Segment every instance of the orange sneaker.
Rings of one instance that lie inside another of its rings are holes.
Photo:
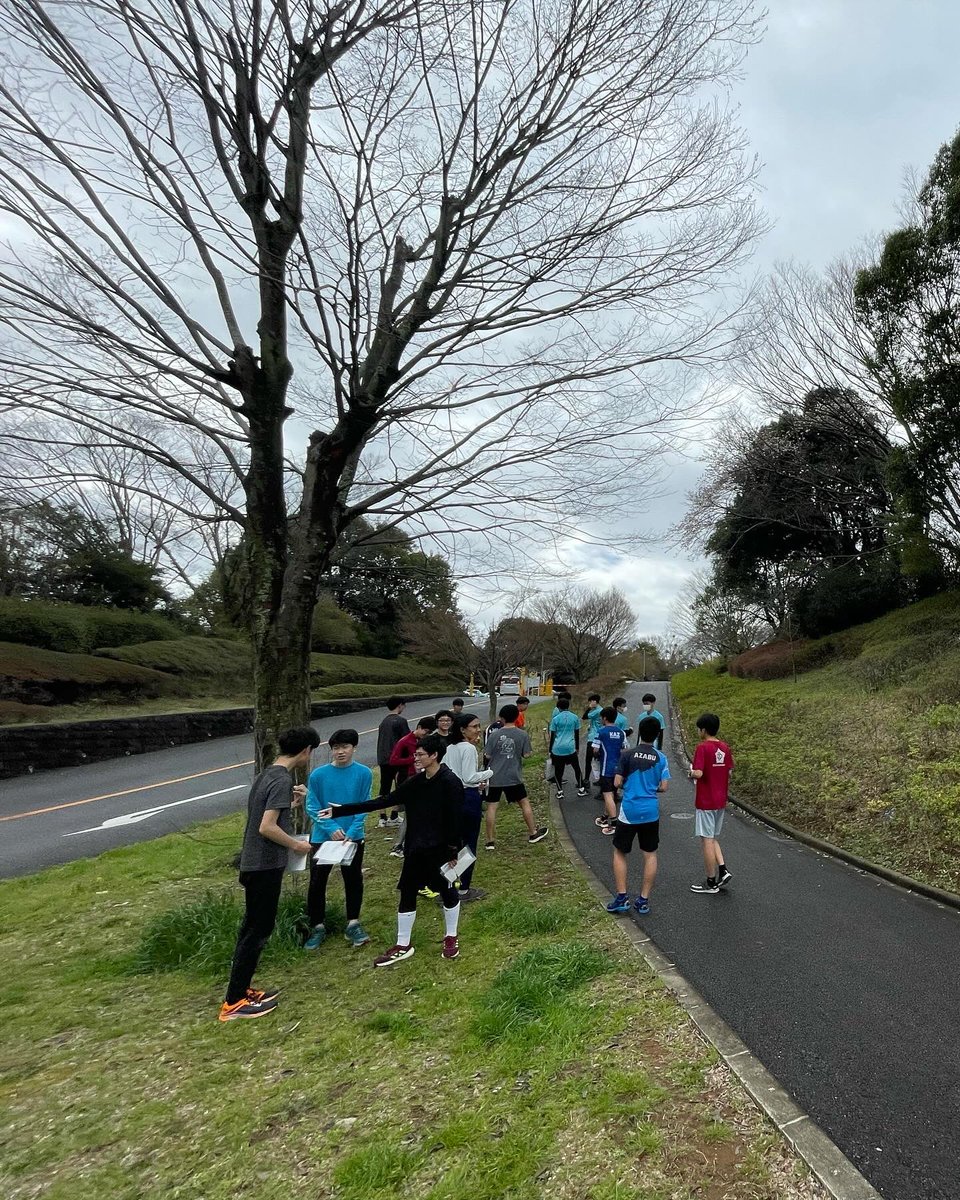
[[[281,990],[280,988],[258,989],[252,987],[247,989],[247,999],[254,1003],[261,1003],[273,1001],[277,999]]]
[[[252,1000],[247,996],[233,1004],[223,1003],[219,1012],[218,1021],[226,1022],[238,1019],[249,1019],[267,1015],[277,1007],[277,1001],[273,1000],[258,1002]]]

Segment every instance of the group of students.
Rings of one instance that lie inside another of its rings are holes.
[[[347,921],[344,937],[355,948],[371,941],[361,923],[366,813],[381,811],[381,824],[399,824],[399,809],[404,809],[403,828],[391,853],[401,859],[396,943],[373,961],[376,967],[391,966],[413,956],[412,936],[418,895],[439,896],[444,918],[443,958],[452,960],[460,955],[458,929],[461,903],[482,898],[484,892],[472,886],[473,862],[454,881],[450,877],[465,846],[476,856],[486,797],[486,851],[495,851],[496,814],[502,798],[520,807],[532,845],[546,839],[548,828],[537,825],[523,782],[523,759],[533,753],[520,705],[505,705],[488,731],[481,761],[481,722],[459,699],[433,717],[421,717],[412,732],[402,715],[406,701],[392,696],[378,734],[378,758],[381,772],[380,795],[372,797],[373,772],[354,760],[360,734],[345,727],[329,737],[330,763],[312,770],[305,788],[294,786],[294,774],[308,767],[321,738],[311,726],[289,730],[279,738],[280,755],[256,779],[251,790],[240,862],[240,880],[245,892],[245,914],[238,936],[227,992],[218,1017],[221,1022],[264,1016],[277,1008],[279,989],[255,989],[252,980],[262,951],[274,928],[288,854],[310,854],[305,951],[318,950],[326,940],[326,888],[339,851],[318,863],[316,854],[328,842],[344,843],[340,868],[343,878]],[[292,808],[303,799],[311,825],[309,839],[293,834]]]
[[[599,694],[591,695],[582,719],[570,712],[570,697],[560,695],[550,723],[550,752],[558,799],[563,800],[563,770],[567,764],[573,766],[580,798],[588,793],[583,781],[596,777],[605,810],[594,821],[599,830],[613,839],[613,871],[616,890],[606,910],[618,914],[628,912],[632,904],[628,890],[628,857],[635,841],[644,856],[641,889],[632,902],[634,910],[642,916],[650,912],[650,896],[658,869],[659,829],[659,797],[669,787],[670,773],[667,757],[662,751],[665,723],[653,693],[645,693],[634,748],[627,742],[632,733],[623,697],[616,697],[610,706],[602,706]],[[690,886],[698,894],[717,894],[732,878],[719,843],[727,801],[729,777],[735,763],[729,746],[719,738],[720,718],[713,713],[704,713],[697,719],[698,743],[688,775],[695,783],[695,833],[700,838],[706,877]],[[587,744],[582,776],[577,755],[581,721],[587,722]]]

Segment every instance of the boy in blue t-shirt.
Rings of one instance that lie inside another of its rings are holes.
[[[563,799],[562,785],[565,768],[568,764],[573,768],[577,786],[577,794],[580,798],[586,795],[579,763],[579,747],[580,719],[570,709],[570,700],[562,696],[557,702],[556,711],[550,722],[549,731],[549,750],[554,769],[557,799]]]
[[[642,696],[643,716],[653,717],[659,721],[661,727],[659,735],[655,743],[659,750],[663,750],[663,745],[665,725],[665,720],[662,714],[655,708],[656,700],[656,696],[652,693],[648,692]],[[640,737],[638,729],[637,744],[640,745]]]
[[[587,700],[587,704],[581,719],[588,723],[586,738],[586,742],[583,775],[585,785],[589,786],[593,754],[593,744],[601,728],[601,716],[603,710],[598,693],[591,693]]]
[[[628,738],[633,732],[626,709],[627,703],[626,699],[622,697],[615,697],[612,703],[617,713],[616,722],[616,726],[625,732]]]
[[[615,779],[619,766],[621,756],[627,745],[626,734],[616,725],[617,713],[615,707],[609,706],[602,709],[601,716],[601,727],[593,743],[594,756],[599,759],[600,771],[600,788],[605,808],[604,814],[595,819],[595,823],[605,835],[612,836],[616,831]]]
[[[364,891],[362,869],[365,840],[365,814],[325,819],[318,815],[332,806],[360,803],[370,800],[373,774],[369,767],[353,761],[360,736],[355,729],[346,728],[334,732],[329,739],[331,762],[312,771],[307,784],[306,811],[312,822],[310,838],[313,853],[325,842],[350,840],[357,844],[352,862],[340,867],[345,893],[347,924],[344,938],[352,947],[359,948],[371,940],[359,921]],[[326,888],[333,866],[314,862],[311,855],[307,908],[310,932],[304,944],[306,950],[318,950],[325,940]]]
[[[667,790],[670,773],[666,757],[654,744],[662,726],[652,717],[645,717],[639,724],[640,741],[634,750],[622,754],[615,783],[624,787],[613,842],[613,869],[617,892],[606,907],[609,913],[623,913],[629,911],[628,876],[628,857],[635,837],[644,856],[642,891],[636,898],[633,909],[641,915],[650,912],[649,898],[657,871],[657,853],[659,842],[659,794]]]

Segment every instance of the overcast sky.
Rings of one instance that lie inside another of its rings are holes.
[[[772,227],[757,248],[750,271],[765,271],[781,259],[795,259],[821,268],[868,236],[897,227],[906,169],[926,170],[939,146],[953,136],[960,122],[960,0],[771,0],[767,31],[762,43],[751,52],[736,92],[743,124],[762,165],[762,200]],[[619,556],[608,543],[602,555],[581,545],[571,546],[569,562],[583,569],[583,581],[593,586],[619,582],[632,601],[641,634],[662,633],[673,599],[695,566],[661,539],[644,556]],[[697,464],[680,460],[654,496],[638,497],[632,520],[643,519],[661,536],[683,511],[685,494],[697,481]]]

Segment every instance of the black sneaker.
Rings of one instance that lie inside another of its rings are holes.
[[[460,891],[460,899],[461,903],[469,903],[481,900],[485,898],[487,894],[485,890],[480,888],[471,886]]]
[[[707,878],[705,881],[696,883],[691,885],[691,891],[698,893],[711,894],[716,894],[720,890],[716,880],[713,878]]]
[[[548,827],[538,827],[534,833],[528,836],[528,841],[531,845],[537,843],[545,839],[548,834]]]
[[[277,999],[259,1002],[254,1002],[246,996],[234,1004],[223,1003],[218,1015],[218,1021],[227,1022],[239,1019],[250,1019],[268,1015],[277,1008]]]
[[[718,888],[723,888],[732,878],[732,873],[724,866],[718,875],[717,884]]]
[[[577,788],[577,794],[578,798],[582,798],[588,795],[587,789],[582,785]]]
[[[556,797],[558,801],[563,800],[564,798],[564,793],[561,787],[557,787],[556,792]]]

